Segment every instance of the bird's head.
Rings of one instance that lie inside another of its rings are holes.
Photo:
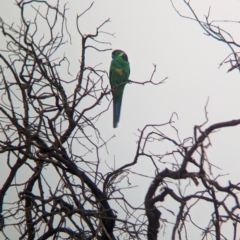
[[[128,61],[128,57],[126,53],[124,51],[120,50],[114,50],[112,53],[112,59],[117,59],[115,58],[121,57],[126,61]]]

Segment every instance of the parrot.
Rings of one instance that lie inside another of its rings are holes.
[[[120,119],[120,115],[122,100],[125,84],[127,83],[130,73],[130,66],[127,55],[124,51],[120,50],[114,50],[112,53],[112,59],[110,67],[109,75],[110,83],[112,91],[113,99],[113,128],[117,128],[118,123]]]

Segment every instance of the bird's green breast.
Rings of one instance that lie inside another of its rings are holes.
[[[128,80],[129,75],[130,73],[130,69],[129,62],[122,59],[113,59],[111,63],[110,72],[110,79],[112,88],[116,87],[116,85],[118,85]]]
[[[111,64],[110,75],[110,81],[113,92],[114,99],[118,99],[123,96],[122,95],[124,90],[125,84],[123,83],[127,82],[129,75],[130,71],[129,64],[127,61],[121,60],[113,59]]]

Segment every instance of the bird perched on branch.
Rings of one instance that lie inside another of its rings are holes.
[[[110,69],[110,83],[112,91],[113,99],[113,127],[116,128],[118,123],[120,119],[120,115],[122,100],[125,85],[128,80],[130,73],[130,67],[127,54],[124,51],[120,50],[114,50],[112,53],[112,59]]]

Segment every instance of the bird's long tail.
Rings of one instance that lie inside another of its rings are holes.
[[[121,106],[122,102],[122,98],[118,99],[117,101],[115,100],[113,100],[113,127],[116,128],[120,119]]]

